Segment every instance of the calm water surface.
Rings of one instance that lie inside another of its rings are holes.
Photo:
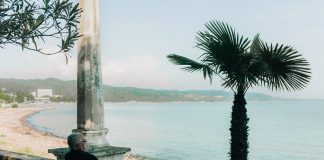
[[[135,103],[105,103],[105,123],[109,131],[107,136],[111,145],[118,146],[124,146],[132,148],[132,153],[146,156],[153,159],[162,160],[224,160],[228,158],[230,132],[229,132],[231,108],[232,102],[194,103]],[[249,134],[250,151],[249,156],[250,160],[324,160],[324,102],[298,101],[292,102],[248,102],[247,108],[250,120],[249,125],[250,129]],[[54,110],[49,110],[38,113],[27,119],[32,124],[38,129],[50,132],[62,137],[67,137],[76,126],[76,104],[58,104]]]

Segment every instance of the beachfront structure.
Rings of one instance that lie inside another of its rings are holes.
[[[53,94],[52,89],[37,89],[36,93],[36,97],[52,97]]]
[[[80,0],[80,8],[82,8],[82,12],[80,24],[80,32],[81,36],[78,42],[78,61],[77,84],[77,128],[73,130],[73,132],[82,133],[86,138],[88,143],[87,150],[99,158],[99,160],[123,160],[123,157],[126,152],[130,151],[130,148],[116,147],[110,146],[106,137],[108,130],[104,124],[104,108],[103,91],[101,67],[100,36],[99,21],[99,0]],[[54,154],[59,160],[64,159],[64,155],[68,149],[50,149],[49,152]]]
[[[54,95],[52,89],[37,89],[37,90],[30,93],[35,98],[35,102],[38,103],[49,103],[51,102],[50,97],[57,98],[61,98],[64,96],[60,95]]]
[[[53,93],[52,89],[37,89],[37,90],[30,93],[31,94],[32,94],[35,99],[35,103],[50,103],[51,101],[50,102],[50,97],[53,97]]]
[[[46,103],[50,103],[51,102],[49,98],[50,97],[36,97],[35,99],[35,103],[42,103],[40,104]]]

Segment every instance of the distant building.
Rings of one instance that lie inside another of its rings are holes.
[[[53,93],[52,95],[52,89],[37,89],[37,96],[38,98],[43,97],[52,97]]]
[[[35,102],[38,103],[50,103],[50,101],[49,97],[52,97],[53,95],[52,89],[37,89],[36,92],[31,92],[31,93],[35,98]]]
[[[36,103],[50,103],[51,102],[49,98],[50,97],[36,97],[35,100]]]

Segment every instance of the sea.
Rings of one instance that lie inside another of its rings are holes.
[[[231,102],[205,102],[153,103],[128,102],[124,103],[105,103],[105,125],[109,130],[107,137],[110,145],[116,146],[131,147],[131,154],[139,155],[154,160],[224,160],[229,159],[228,154],[230,147],[229,141],[230,137]],[[248,156],[250,160],[324,160],[324,101],[250,101],[247,105],[249,119],[249,152]],[[66,138],[76,126],[76,104],[56,104],[54,109],[42,111],[31,116],[26,121],[38,130],[49,132],[60,137]]]

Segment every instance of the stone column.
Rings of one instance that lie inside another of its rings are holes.
[[[108,141],[106,139],[106,135],[108,131],[104,126],[104,109],[103,90],[101,72],[100,40],[99,19],[99,9],[98,0],[80,0],[80,6],[83,11],[81,18],[80,29],[81,36],[78,42],[78,62],[77,89],[78,93],[77,100],[77,128],[72,132],[78,132],[83,133],[88,141],[89,145],[108,145]]]
[[[80,6],[83,10],[80,23],[80,32],[82,35],[78,42],[78,58],[77,93],[77,128],[72,131],[81,133],[84,135],[88,142],[86,150],[99,158],[99,160],[122,160],[124,154],[130,150],[130,148],[110,146],[106,138],[106,135],[108,131],[104,124],[104,108],[103,89],[101,71],[100,43],[99,16],[99,0],[80,0]],[[53,153],[57,158],[59,160],[63,160],[65,153],[70,150],[67,148],[59,148],[55,149],[49,149],[49,153]]]

